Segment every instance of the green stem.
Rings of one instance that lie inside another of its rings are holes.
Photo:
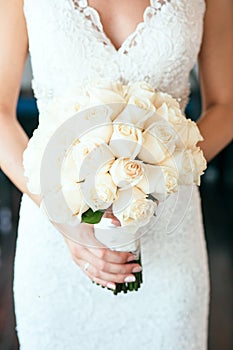
[[[123,283],[122,286],[122,291],[125,293],[127,293],[128,289],[126,283]]]

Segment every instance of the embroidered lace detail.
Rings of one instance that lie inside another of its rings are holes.
[[[128,50],[132,47],[137,45],[137,39],[140,35],[144,29],[150,19],[160,11],[161,11],[163,6],[171,2],[171,0],[151,0],[149,5],[145,10],[143,14],[143,20],[138,24],[136,28],[126,39],[122,44],[119,49],[116,49],[116,51],[120,51],[124,54],[128,54]],[[96,30],[102,33],[102,41],[104,45],[108,45],[115,47],[111,41],[107,36],[104,31],[100,18],[98,11],[89,5],[87,0],[71,0],[74,6],[74,9],[78,10],[83,13],[85,18],[89,21],[91,21],[92,27]]]
[[[189,74],[196,61],[202,37],[203,17],[205,6],[204,0],[185,1],[181,0],[171,1],[152,1],[145,11],[143,22],[139,23],[136,29],[124,42],[118,51],[104,33],[98,12],[88,5],[88,1],[66,0],[51,0],[48,4],[45,0],[32,4],[32,0],[24,0],[25,11],[29,33],[29,43],[32,60],[35,91],[38,102],[42,109],[47,100],[53,97],[64,96],[64,88],[67,95],[76,89],[79,85],[91,80],[108,79],[119,80],[123,83],[141,80],[149,82],[155,89],[170,93],[175,99],[180,99],[183,110],[187,104],[189,93]],[[34,21],[37,15],[40,21]]]
[[[165,4],[170,2],[173,0],[151,0],[150,2],[151,6],[155,8],[158,11],[160,11]]]
[[[75,8],[80,8],[78,7],[84,8],[88,6],[88,1],[86,0],[71,0],[73,3]]]

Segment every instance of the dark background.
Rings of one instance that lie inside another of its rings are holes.
[[[204,220],[209,257],[211,281],[211,294],[209,336],[209,350],[228,350],[233,349],[232,331],[231,327],[233,323],[232,304],[233,286],[231,281],[233,277],[231,255],[233,224],[233,145],[231,144],[209,164],[208,169],[202,179],[201,191]],[[0,170],[0,350],[18,350],[17,339],[15,333],[15,323],[12,290],[13,269],[15,246],[17,231],[18,210],[20,201],[20,194]],[[19,100],[17,112],[19,120],[29,135],[37,124],[37,112],[35,102],[28,84],[22,83],[22,91]],[[200,95],[196,72],[192,72],[191,79],[192,90],[191,99],[186,111],[187,115],[196,121],[201,111]]]

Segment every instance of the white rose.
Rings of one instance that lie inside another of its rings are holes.
[[[90,82],[87,86],[87,90],[90,97],[91,101],[95,99],[102,103],[106,104],[111,103],[125,103],[125,100],[123,95],[124,93],[122,84],[119,82],[106,80],[102,80],[100,81],[96,81]]]
[[[95,176],[100,170],[100,169],[105,167],[109,169],[112,163],[115,159],[115,158],[109,147],[109,146],[104,143],[103,143],[98,146],[99,147],[94,148],[91,152],[88,153],[81,163],[76,163],[78,168],[80,169],[79,172],[79,179],[81,180],[85,180],[89,174]]]
[[[162,166],[164,166],[172,168],[172,167],[176,169],[179,175],[178,183],[181,185],[189,185],[194,183],[194,165],[193,161],[192,150],[191,150],[181,149],[183,150],[179,150],[175,151],[172,157],[168,159],[161,163]]]
[[[160,122],[164,122],[164,118],[160,115],[156,112],[158,111],[154,111],[150,116],[145,122],[143,126],[144,131],[145,130],[148,129],[154,124]]]
[[[157,205],[153,200],[148,200],[146,194],[141,191],[135,187],[131,189],[127,190],[118,190],[118,199],[114,202],[112,207],[113,213],[118,219],[121,223],[122,226],[129,225],[137,225],[142,226],[148,223],[150,219],[155,213],[156,207],[157,209]]]
[[[59,223],[65,223],[74,224],[77,220],[80,222],[82,213],[89,209],[84,200],[80,191],[80,186],[78,182],[78,177],[79,175],[76,164],[72,156],[72,152],[68,151],[67,155],[63,158],[58,146],[58,154],[56,155],[55,153],[50,155],[51,160],[50,169],[46,166],[42,175],[42,191],[44,203],[44,208],[46,208],[46,212],[51,221]]]
[[[177,192],[178,188],[178,174],[175,168],[166,167],[162,166],[161,168],[163,173],[165,182],[166,194],[169,195],[169,194]]]
[[[116,198],[117,188],[117,186],[113,183],[112,178],[109,173],[104,173],[100,172],[96,177],[95,182],[96,191],[99,197],[102,201],[103,202],[108,204],[107,208],[111,205]]]
[[[77,114],[77,129],[79,130],[80,136],[79,138],[82,139],[89,138],[87,139],[96,138],[101,139],[105,142],[108,143],[111,137],[113,130],[112,122],[111,119],[111,115],[112,111],[109,107],[105,105],[95,106],[85,110]]]
[[[133,96],[142,99],[148,99],[153,103],[155,99],[155,91],[153,87],[149,84],[143,81],[139,82],[138,82],[126,85],[124,88],[124,94],[125,98],[127,101],[128,102],[131,96],[132,97]]]
[[[72,155],[73,161],[75,162],[77,169],[80,169],[85,158],[91,153],[100,145],[104,142],[101,139],[97,138],[92,138],[84,137],[86,138],[76,140],[70,148],[69,151]]]
[[[173,119],[173,115],[171,115],[175,113],[175,111],[179,111],[179,110],[180,109],[176,109],[169,107],[164,101],[160,107],[156,110],[158,115],[159,115],[163,118],[168,121],[170,121],[170,119]],[[178,115],[178,117],[180,117],[181,113],[179,112]]]
[[[150,194],[157,200],[162,201],[166,199],[168,195],[172,193],[177,192],[178,188],[178,173],[175,167],[163,165],[156,166],[148,164],[144,166],[144,175],[140,182],[136,186],[145,193]]]
[[[42,106],[40,111],[39,118],[39,126],[42,127],[46,125],[47,123],[47,128],[50,129],[54,130],[58,127],[70,116],[74,114],[74,103],[72,104],[67,108],[62,101],[56,98],[55,98],[51,100],[46,104],[47,105]]]
[[[131,97],[128,106],[127,104],[121,113],[120,113],[114,121],[118,123],[124,123],[128,124],[133,125],[138,128],[143,129],[146,122],[154,113],[155,112],[155,108],[148,99],[142,100],[139,99],[134,97]]]
[[[203,153],[199,147],[198,147],[193,151],[192,155],[193,155],[194,168],[195,166],[194,175],[194,181],[199,187],[200,183],[200,176],[203,175],[207,167],[207,163]]]
[[[71,99],[74,100],[75,98],[75,102],[74,107],[76,112],[80,111],[89,107],[86,107],[90,105],[90,98],[87,91],[86,86],[80,86],[78,87],[77,88],[75,87],[72,91],[72,95],[75,96]],[[69,96],[71,96],[71,93],[68,93],[67,99],[68,100],[69,100]]]
[[[119,82],[104,80],[100,80],[102,81],[95,81],[88,84],[87,87],[88,94],[90,98],[90,103],[94,105],[97,105],[108,104],[109,106],[112,110],[112,117],[113,119],[121,112],[124,107],[126,103],[124,96],[123,87],[121,83]]]
[[[129,106],[130,104],[134,105],[143,110],[149,111],[151,112],[155,111],[155,107],[154,106],[150,100],[151,99],[141,96],[131,96],[128,101]]]
[[[156,108],[157,109],[161,107],[164,102],[168,107],[169,108],[176,108],[180,109],[179,102],[170,95],[166,93],[160,92],[156,92],[155,94],[154,105]]]
[[[82,191],[84,197],[86,202],[93,211],[99,210],[103,210],[109,208],[110,206],[116,198],[117,194],[117,186],[113,182],[111,177],[109,173],[104,173],[102,168],[96,175],[90,174],[81,185]]]
[[[27,186],[30,192],[34,194],[41,194],[40,175],[41,163],[43,158],[44,152],[46,148],[48,142],[51,136],[51,130],[43,130],[39,126],[33,133],[33,137],[29,141],[26,149],[23,154],[23,158],[24,174],[28,179]]]
[[[155,192],[164,193],[166,192],[164,177],[161,167],[148,164],[144,164],[144,173],[142,178],[138,183],[136,187],[138,188],[145,193],[148,194]]]
[[[95,138],[90,139],[86,138],[76,140],[69,149],[65,158],[62,165],[61,179],[63,184],[70,180],[75,181],[81,183],[86,179],[89,174],[93,174],[95,176],[99,168],[105,166],[106,168],[106,172],[109,170],[111,165],[115,158],[110,149],[101,139]]]
[[[177,170],[176,172],[174,168],[166,167],[161,167],[162,172],[163,176],[163,180],[161,182],[156,188],[152,195],[154,197],[158,200],[161,201],[166,199],[168,195],[169,195],[178,191],[178,175]]]
[[[177,150],[171,158],[162,163],[162,166],[171,167],[176,168],[179,174],[179,178],[178,182],[182,185],[190,185],[195,183],[200,186],[200,177],[204,172],[206,168],[206,161],[200,148],[193,149],[195,150],[187,149]]]
[[[180,124],[178,124],[174,125],[178,135],[177,143],[177,147],[181,148],[185,147],[186,148],[195,148],[196,144],[200,141],[203,141],[203,138],[200,133],[199,129],[196,124],[196,123],[190,120],[191,119],[186,119]]]
[[[80,177],[80,172],[83,168],[84,160],[93,152],[95,148],[99,147],[104,142],[100,139],[82,140],[76,139],[77,135],[76,129],[71,127],[73,124],[68,123],[61,128],[50,138],[49,143],[49,147],[46,148],[46,151],[43,156],[43,161],[41,171],[40,169],[42,191],[43,193],[51,190],[57,187],[60,182],[60,176],[67,166],[66,174],[66,178],[75,176],[75,180],[79,181],[84,179]],[[77,168],[74,170],[74,166],[68,158],[71,158]],[[76,170],[76,175],[73,174]],[[93,171],[90,168],[89,171]]]
[[[69,186],[70,183],[75,183],[79,182],[79,169],[73,157],[72,150],[71,152],[72,148],[70,148],[67,153],[63,160],[61,168],[61,175],[60,173],[61,185],[64,186]]]
[[[66,121],[80,110],[80,104],[77,102],[79,98],[75,96],[65,96],[67,97],[63,97],[63,99],[55,98],[49,101],[46,105],[41,108],[41,113],[40,111],[39,119],[40,127],[44,127],[53,131],[54,131],[59,127]]]
[[[164,121],[164,120],[170,123],[171,127],[178,127],[187,120],[180,109],[176,107],[170,107],[165,103],[163,103],[156,111],[145,123],[144,128],[148,128],[153,124],[159,121]]]
[[[58,180],[56,176],[59,172],[67,151],[75,138],[76,130],[70,129],[70,125],[65,125],[57,130],[53,131],[40,124],[38,128],[34,131],[33,136],[29,141],[27,148],[24,153],[24,160],[25,176],[29,178],[28,186],[30,191],[35,194],[40,194],[42,190],[44,191],[51,190],[51,186],[56,188],[58,184]],[[53,178],[55,174],[56,180],[56,184],[54,184]],[[43,169],[41,169],[43,160]],[[47,163],[47,170],[45,162]],[[41,187],[43,184],[43,190]]]
[[[174,152],[176,145],[177,135],[169,124],[165,121],[161,122],[161,121],[151,125],[150,127],[143,132],[143,142],[141,150],[138,155],[139,159],[147,163],[156,164],[164,160],[168,157]]]
[[[114,123],[113,127],[114,129],[109,145],[111,149],[116,157],[135,158],[139,152],[141,148],[142,142],[142,133],[140,129],[135,127],[134,126],[122,123]]]
[[[41,206],[43,210],[51,221],[56,223],[74,225],[81,222],[81,217],[82,213],[89,209],[85,203],[83,198],[81,194],[79,185],[74,183],[73,186],[66,187],[58,189],[57,191],[53,191],[45,193],[43,197],[43,201]]]
[[[38,149],[31,144],[33,143],[29,141],[28,145],[23,154],[23,156],[24,176],[27,177],[27,187],[30,192],[34,194],[40,194],[41,192],[40,181],[40,177],[39,164],[41,164],[42,156],[43,152],[38,148]]]
[[[127,188],[129,186],[133,186],[137,184],[141,179],[143,175],[143,163],[135,160],[131,160],[127,158],[117,158],[113,163],[110,169],[110,173],[114,182],[116,186],[123,188]]]
[[[74,182],[71,184],[70,182],[69,186],[62,186],[62,191],[65,200],[72,213],[73,218],[74,217],[78,217],[81,222],[81,217],[82,213],[83,213],[89,209],[89,207],[86,203],[85,199],[81,191],[81,187],[80,184]]]
[[[181,108],[174,107],[170,107],[165,103],[163,103],[157,110],[157,114],[169,122],[173,125],[178,125],[182,123],[187,120],[180,109]]]

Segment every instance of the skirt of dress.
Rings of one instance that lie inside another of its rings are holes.
[[[178,194],[170,196],[164,203],[159,206],[158,214],[148,226],[148,232],[141,237],[143,273],[144,281],[140,291],[114,296],[112,292],[94,285],[91,282],[73,261],[63,238],[29,198],[25,194],[22,199],[15,261],[14,290],[17,329],[21,350],[117,350],[121,349],[134,350],[152,349],[157,350],[207,350],[207,342],[209,293],[209,279],[206,247],[203,230],[199,193],[196,187],[183,187]]]

